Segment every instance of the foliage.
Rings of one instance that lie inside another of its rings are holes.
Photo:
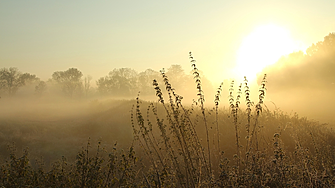
[[[126,96],[128,96],[134,93],[134,88],[136,88],[137,84],[137,73],[135,70],[128,68],[122,68],[120,69],[114,69],[113,71],[109,72],[109,75],[105,77],[100,78],[96,83],[98,87],[98,91],[103,94],[107,94],[121,96],[121,95]]]
[[[127,151],[118,151],[115,143],[113,151],[106,156],[106,152],[100,146],[100,141],[98,144],[98,148],[95,154],[89,153],[90,143],[88,140],[87,147],[77,154],[75,164],[68,164],[67,160],[64,156],[58,161],[54,163],[50,171],[46,172],[43,167],[44,165],[43,160],[37,161],[38,165],[35,170],[29,165],[28,152],[26,149],[21,157],[17,157],[15,149],[11,146],[11,151],[9,160],[1,167],[0,178],[0,185],[4,187],[112,187],[116,186],[121,187],[132,187],[132,186],[137,178],[137,172],[133,170],[136,166],[137,158],[132,147]]]
[[[82,72],[75,68],[69,68],[68,70],[64,71],[57,71],[52,74],[52,79],[57,83],[58,83],[61,88],[64,94],[70,97],[73,97],[74,94],[77,94],[81,92],[82,86],[82,81],[81,79],[83,75]]]
[[[0,89],[4,91],[10,96],[14,95],[20,87],[24,86],[25,85],[30,82],[39,81],[39,77],[38,79],[35,75],[32,75],[28,73],[21,73],[17,68],[11,67],[9,68],[2,68],[0,71]]]
[[[46,92],[47,86],[45,82],[44,81],[40,81],[36,87],[35,85],[35,93],[37,96],[41,96]]]
[[[87,75],[84,79],[84,89],[85,95],[87,98],[89,94],[91,89],[91,84],[90,83],[92,79],[93,78],[89,75]]]
[[[335,53],[335,33],[330,33],[329,35],[324,37],[324,41],[321,42],[321,41],[315,44],[314,44],[307,49],[306,52],[308,56],[313,56],[318,54],[331,53]]]
[[[332,85],[335,81],[335,76],[331,70],[335,70],[335,65],[334,61],[335,57],[335,33],[330,33],[328,36],[324,37],[324,40],[312,45],[307,49],[305,54],[301,51],[292,53],[288,55],[283,57],[275,64],[266,68],[261,72],[266,73],[273,75],[269,79],[276,87],[272,89],[277,92],[284,91],[285,86],[285,90],[292,89],[302,89],[306,90],[311,89],[315,91],[315,89],[322,90],[335,89]],[[261,80],[260,76],[258,80]]]
[[[293,109],[301,114],[310,118],[317,119],[329,122],[335,122],[334,117],[332,113],[324,113],[332,111],[335,104],[334,96],[335,90],[335,76],[334,72],[335,68],[335,33],[331,33],[324,38],[324,40],[312,45],[305,52],[295,52],[283,57],[276,63],[264,69],[261,73],[266,73],[269,75],[268,80],[271,83],[269,91],[271,98],[275,103],[280,102],[280,108],[286,111],[290,111]],[[321,110],[310,110],[312,106],[315,109],[323,109]],[[260,82],[262,78],[258,76],[258,81]]]
[[[138,90],[141,91],[141,95],[149,95],[153,93],[152,90],[152,80],[157,79],[160,77],[159,72],[155,71],[151,69],[148,69],[143,72],[140,72],[138,75],[138,82],[139,86]]]
[[[107,76],[99,78],[96,83],[97,85],[97,89],[100,94],[113,96],[132,97],[136,96],[137,92],[141,90],[141,96],[145,97],[149,96],[150,97],[154,97],[154,92],[152,92],[151,83],[154,79],[158,80],[159,76],[159,72],[149,69],[142,72],[138,73],[134,70],[129,68],[121,68],[119,69],[115,69],[108,74]],[[171,78],[170,82],[174,84],[176,89],[185,95],[196,90],[191,86],[192,80],[193,75],[186,74],[180,65],[171,65],[165,73]],[[202,79],[205,84],[210,86],[207,89],[211,88],[211,82],[204,77]]]

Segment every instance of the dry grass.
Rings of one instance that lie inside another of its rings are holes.
[[[89,142],[76,156],[75,162],[68,162],[64,156],[47,171],[42,160],[37,160],[36,165],[32,167],[27,149],[23,153],[19,158],[12,144],[9,148],[9,158],[1,165],[0,186],[9,187],[332,187],[334,183],[335,161],[335,135],[333,130],[324,125],[294,115],[290,116],[278,110],[269,111],[264,104],[264,100],[266,92],[266,77],[265,75],[259,89],[258,100],[255,104],[250,99],[251,93],[249,89],[247,80],[237,87],[237,91],[234,96],[234,82],[230,86],[229,109],[219,108],[222,85],[218,88],[213,109],[205,107],[205,96],[202,90],[201,76],[196,67],[194,59],[190,53],[190,58],[196,85],[198,98],[191,106],[183,106],[182,97],[177,94],[164,71],[160,71],[165,86],[160,86],[156,80],[152,82],[158,98],[158,102],[151,102],[141,101],[138,96],[132,110],[130,116],[134,139],[130,148],[121,148],[115,143],[110,151],[106,151],[102,146],[100,140],[94,150]],[[162,90],[166,90],[168,99],[164,98]],[[245,101],[245,110],[241,106],[241,102]]]

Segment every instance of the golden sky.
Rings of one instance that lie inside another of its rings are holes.
[[[75,67],[82,71],[86,75],[91,75],[95,81],[115,68],[129,67],[141,71],[150,68],[157,70],[170,67],[171,64],[181,64],[187,73],[191,68],[188,58],[188,52],[192,51],[197,63],[198,68],[210,79],[215,82],[219,82],[224,79],[236,76],[233,70],[237,61],[238,52],[246,38],[256,29],[265,25],[274,25],[289,32],[290,38],[298,43],[300,47],[305,47],[322,40],[324,36],[335,31],[335,0],[251,0],[183,1],[178,0],[162,1],[147,0],[143,1],[94,1],[84,0],[76,1],[14,0],[10,1],[0,0],[0,67],[16,67],[23,72],[28,72],[36,75],[44,80],[50,78],[53,72]],[[274,40],[277,34],[273,33]]]

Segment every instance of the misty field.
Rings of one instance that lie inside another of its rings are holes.
[[[222,94],[222,85],[217,89],[213,105],[205,99],[200,74],[191,53],[190,55],[197,97],[191,104],[183,105],[183,99],[174,88],[165,72],[161,71],[161,81],[153,80],[152,90],[156,93],[157,99],[153,101],[141,100],[141,93],[136,99],[128,100],[105,99],[85,100],[64,99],[60,100],[42,99],[22,99],[14,98],[2,101],[0,121],[1,131],[0,139],[1,163],[0,185],[6,187],[242,187],[332,187],[335,182],[335,134],[331,126],[300,117],[296,114],[288,114],[277,109],[269,110],[265,104],[267,79],[265,74],[256,93],[251,92],[246,79],[239,85],[232,81],[228,89],[229,93]],[[223,102],[221,96],[229,94],[228,101]],[[251,102],[251,95],[257,95],[257,101]],[[221,103],[228,103],[228,107],[221,107]]]
[[[272,0],[158,1],[96,1],[0,0],[0,188],[153,188],[222,188],[265,188],[270,187],[335,188],[335,0]]]

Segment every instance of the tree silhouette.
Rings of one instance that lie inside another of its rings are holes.
[[[166,74],[169,78],[169,80],[173,87],[174,88],[179,91],[181,92],[190,89],[187,87],[193,87],[193,81],[193,80],[191,75],[186,75],[181,65],[174,64],[176,65],[171,65],[167,70]],[[190,85],[191,83],[192,85]]]
[[[87,98],[90,91],[91,87],[90,83],[92,79],[92,76],[88,75],[84,78],[84,87],[85,95]]]
[[[2,90],[10,96],[14,95],[20,87],[24,86],[27,83],[35,81],[39,81],[39,78],[38,78],[34,75],[27,73],[22,74],[17,68],[11,67],[9,68],[2,68],[0,71],[0,89]]]
[[[43,92],[44,94],[47,88],[47,86],[45,82],[44,81],[40,81],[38,84],[38,85],[35,86],[35,94],[40,97],[41,96],[43,95]]]
[[[154,79],[159,80],[160,80],[161,77],[159,72],[155,71],[151,69],[148,69],[143,72],[139,73],[138,78],[138,80],[139,92],[140,90],[142,95],[146,95],[155,94],[155,92],[151,89],[153,88],[152,83]]]
[[[316,44],[312,44],[306,51],[307,55],[310,56],[324,54],[330,54],[330,53],[334,54],[335,52],[335,33],[330,33],[330,34],[324,37],[324,41],[317,42]]]
[[[266,73],[271,76],[267,80],[277,86],[273,90],[283,91],[289,89],[295,89],[299,88],[300,90],[303,88],[307,89],[312,89],[313,91],[320,90],[326,90],[334,88],[335,78],[334,69],[335,71],[335,33],[331,33],[325,37],[324,36],[324,40],[311,45],[306,51],[305,55],[302,51],[292,53],[286,56],[284,56],[271,66],[269,66],[263,70],[262,74]],[[258,81],[261,82],[261,77],[258,77]]]
[[[110,94],[116,96],[129,96],[136,93],[138,88],[137,79],[138,74],[135,70],[128,68],[121,68],[119,69],[114,69],[113,71],[109,72],[109,75],[101,78],[96,82],[98,87],[98,91],[103,94]]]
[[[61,88],[64,94],[72,98],[75,93],[80,93],[82,88],[82,81],[81,79],[83,75],[82,72],[75,68],[69,68],[68,70],[64,71],[58,71],[53,73],[52,78]]]

